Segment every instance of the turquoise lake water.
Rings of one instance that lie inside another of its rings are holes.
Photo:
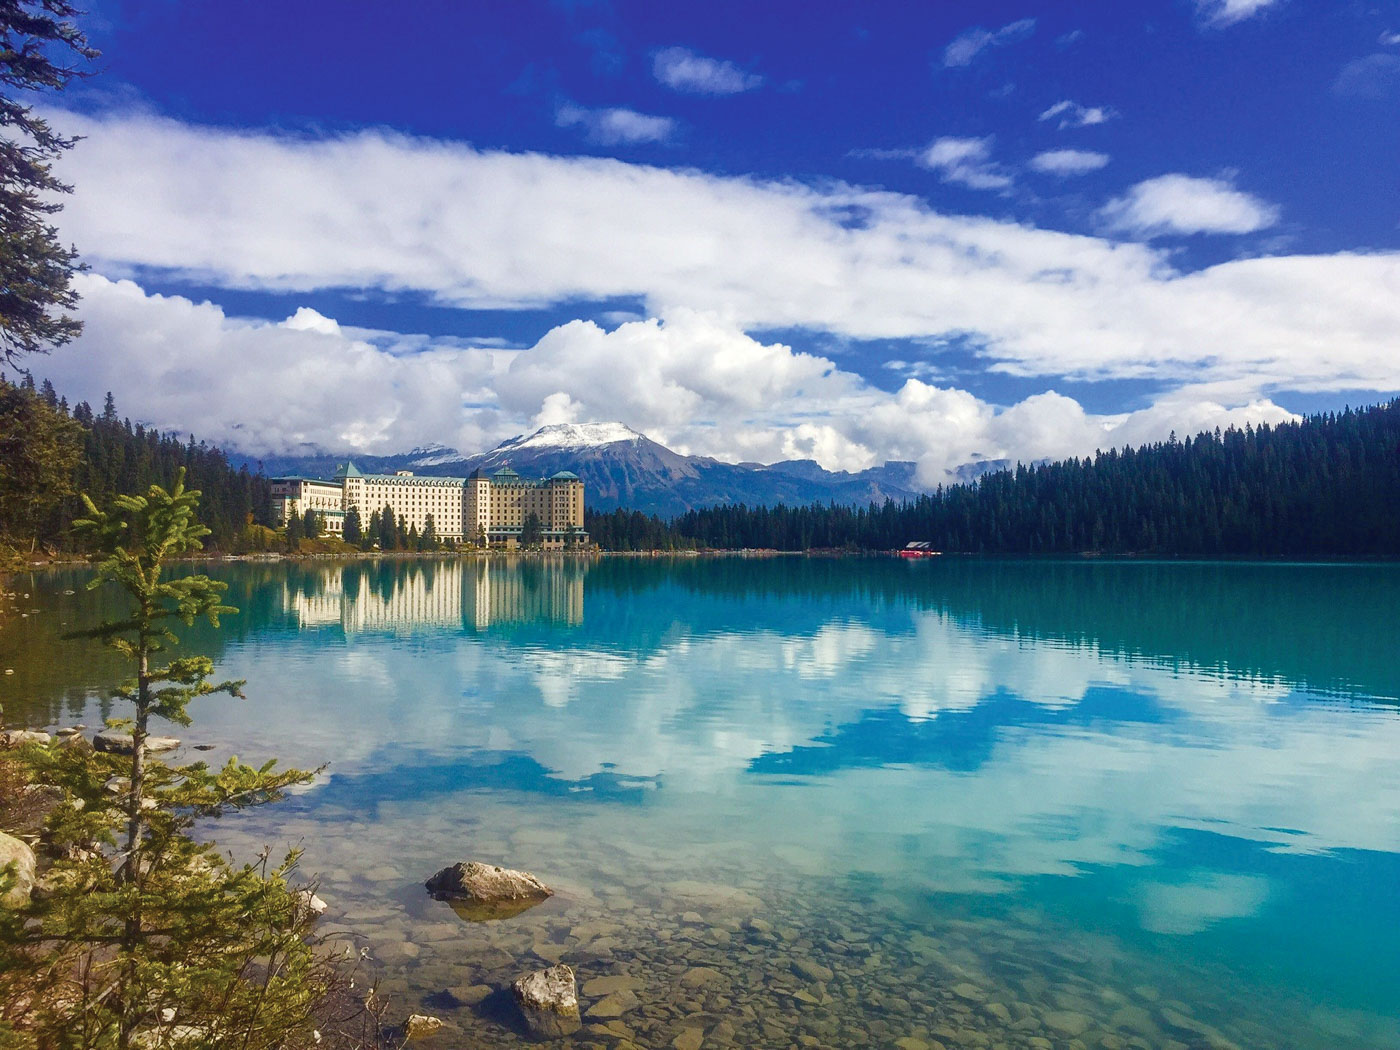
[[[247,684],[248,701],[198,701],[183,740],[246,758],[328,768],[317,784],[278,805],[226,819],[210,832],[241,857],[263,844],[305,846],[304,871],[320,876],[327,934],[363,944],[394,1001],[451,1023],[442,1045],[507,1046],[524,1038],[500,989],[525,972],[562,959],[578,971],[587,1026],[567,1041],[580,1046],[841,1046],[1087,1048],[1387,1048],[1400,1044],[1400,566],[739,558],[443,561],[215,565],[241,615],[186,636]],[[75,569],[19,578],[27,616],[0,626],[1,687],[7,723],[97,725],[116,670],[108,654],[58,636],[97,617],[104,604]],[[421,888],[437,868],[468,858],[530,869],[560,892],[547,904],[501,923],[466,924]]]

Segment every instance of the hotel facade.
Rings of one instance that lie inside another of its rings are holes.
[[[562,471],[546,479],[525,479],[507,466],[488,476],[478,470],[469,477],[418,476],[406,470],[390,474],[363,474],[351,463],[344,464],[331,480],[296,477],[275,478],[271,481],[272,519],[279,525],[310,510],[324,516],[328,535],[343,537],[345,516],[353,507],[367,531],[371,515],[390,507],[396,520],[422,533],[430,515],[438,538],[478,543],[483,537],[490,546],[518,547],[527,520],[533,514],[541,525],[541,545],[550,550],[586,545],[583,482],[572,472]]]

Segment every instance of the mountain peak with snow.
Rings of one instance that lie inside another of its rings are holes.
[[[416,447],[407,454],[411,461],[411,465],[418,467],[433,466],[457,461],[462,458],[460,452],[456,449],[443,444],[434,442]]]
[[[621,443],[635,443],[645,440],[645,436],[620,422],[587,422],[583,423],[564,423],[547,425],[528,435],[521,435],[501,443],[496,449],[513,451],[521,449],[557,449],[562,451],[583,450]]]

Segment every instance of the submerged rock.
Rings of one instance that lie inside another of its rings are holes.
[[[835,975],[831,969],[810,959],[798,957],[791,962],[791,969],[795,974],[808,980],[823,983],[831,981]]]
[[[506,918],[520,913],[551,897],[554,892],[531,873],[474,862],[458,862],[438,872],[425,883],[428,893],[436,899],[448,901],[459,916],[468,921],[483,921]]]
[[[1043,1018],[1047,1026],[1060,1034],[1073,1038],[1080,1036],[1091,1026],[1092,1022],[1090,1018],[1080,1013],[1066,1010],[1058,1010],[1046,1013]]]
[[[512,984],[511,991],[531,1035],[541,1039],[559,1038],[573,1033],[582,1027],[574,972],[568,965],[560,964],[526,975]]]
[[[620,989],[606,995],[588,1009],[587,1014],[590,1019],[609,1019],[616,1018],[640,1006],[641,1002],[637,995],[629,989]]]
[[[24,842],[0,831],[0,870],[12,864],[10,888],[0,897],[0,906],[7,908],[18,908],[27,903],[35,882],[36,860],[33,850]]]
[[[405,1020],[403,1027],[405,1039],[410,1041],[430,1036],[443,1027],[444,1022],[439,1018],[430,1015],[412,1014]]]

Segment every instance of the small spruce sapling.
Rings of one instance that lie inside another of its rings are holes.
[[[115,584],[131,599],[126,615],[73,635],[98,639],[130,660],[136,677],[112,694],[134,706],[134,719],[109,721],[110,727],[131,729],[130,757],[68,749],[51,751],[49,775],[70,800],[52,818],[54,842],[69,849],[51,873],[52,892],[40,907],[42,936],[81,954],[75,986],[44,1008],[48,1024],[78,1045],[112,1045],[125,1050],[146,1032],[161,1030],[165,1010],[173,1011],[189,1032],[240,1032],[230,1046],[275,1046],[311,1036],[311,1012],[327,980],[307,942],[314,918],[287,882],[298,861],[296,852],[274,866],[265,852],[255,864],[237,867],[189,835],[195,821],[275,799],[289,786],[309,782],[316,773],[245,765],[235,757],[216,772],[202,762],[173,767],[146,754],[152,715],[186,727],[190,701],[217,693],[240,698],[242,681],[210,681],[214,663],[202,654],[161,658],[177,642],[171,622],[219,624],[220,617],[237,611],[222,603],[227,585],[201,574],[164,578],[167,558],[197,548],[208,530],[196,521],[199,491],[185,489],[182,469],[169,491],[155,484],[142,496],[117,496],[110,510],[100,510],[85,496],[88,516],[74,523],[75,531],[93,541],[99,553],[92,588]]]

